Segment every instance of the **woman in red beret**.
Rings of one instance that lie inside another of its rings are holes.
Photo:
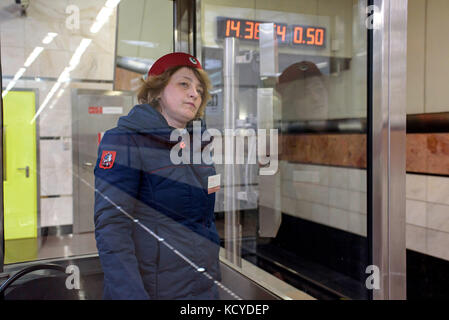
[[[213,164],[202,163],[174,164],[170,159],[170,151],[179,143],[169,138],[174,129],[180,129],[192,135],[194,121],[200,121],[202,134],[206,128],[202,118],[209,96],[210,82],[207,75],[196,58],[186,53],[171,53],[160,58],[152,66],[138,93],[139,104],[132,109],[128,115],[120,118],[116,127],[106,132],[99,147],[95,175],[95,235],[100,259],[104,273],[104,299],[218,299],[217,281],[220,281],[219,258],[219,238],[215,225],[214,213],[215,195],[208,186],[208,178],[216,175]],[[201,149],[210,142],[202,142]]]

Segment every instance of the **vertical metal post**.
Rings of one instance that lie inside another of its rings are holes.
[[[224,49],[224,67],[223,71],[224,83],[223,93],[224,101],[224,126],[225,136],[224,169],[224,196],[225,226],[225,243],[226,259],[241,267],[241,232],[239,216],[236,210],[235,177],[235,169],[234,165],[235,153],[235,145],[234,134],[237,111],[238,79],[238,73],[236,69],[236,57],[238,53],[238,43],[236,38],[226,38]]]
[[[179,52],[183,52],[195,55],[196,51],[195,42],[196,34],[195,30],[196,22],[196,5],[195,0],[174,0],[173,12],[174,44],[174,51]]]
[[[261,23],[259,26],[259,43],[260,65],[260,77],[277,77],[279,68],[278,63],[278,48],[275,30],[274,29],[274,23]]]
[[[260,56],[259,73],[263,87],[257,89],[257,125],[258,129],[265,129],[267,133],[267,139],[271,143],[268,134],[274,127],[274,118],[276,115],[274,99],[275,92],[274,88],[277,80],[279,70],[277,37],[275,32],[274,23],[261,23],[259,27],[259,52]],[[261,237],[276,237],[278,231],[280,226],[282,217],[281,208],[281,189],[277,186],[281,185],[279,170],[277,174],[271,175],[259,175],[259,188],[260,192],[269,192],[274,195],[274,200],[269,207],[259,204],[259,226],[258,235]]]
[[[405,231],[405,179],[406,169],[405,165],[406,147],[406,50],[407,28],[407,0],[386,1],[382,0],[374,0],[375,18],[373,34],[373,92],[372,144],[372,250],[373,264],[379,268],[380,274],[380,288],[373,291],[373,298],[377,300],[396,299],[406,299],[406,254]]]

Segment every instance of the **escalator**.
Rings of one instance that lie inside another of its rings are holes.
[[[5,266],[5,272],[0,275],[0,288],[1,298],[5,300],[101,300],[103,293],[103,274],[98,256],[93,254],[88,256],[55,260],[46,260],[38,262],[15,264],[11,266]],[[219,286],[220,300],[279,300],[280,298],[249,279],[221,261],[222,282],[223,288]],[[76,277],[73,271],[66,273],[67,267],[72,265],[79,268],[79,289],[74,285]]]

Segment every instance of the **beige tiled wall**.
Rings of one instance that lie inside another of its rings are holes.
[[[282,186],[282,211],[287,214],[305,219],[329,226],[361,235],[366,236],[366,176],[364,170],[312,165],[297,164],[281,161],[280,166],[281,170]]]
[[[449,26],[449,21],[447,18],[449,14],[449,1],[445,0],[409,0],[408,9],[407,80],[407,113],[411,114],[445,112],[449,112],[449,94],[447,76],[449,72],[449,61],[447,58],[449,51],[449,39],[447,36],[447,30]]]
[[[421,175],[407,174],[407,205],[407,247],[410,249],[444,259],[449,260],[449,178],[443,177]]]
[[[281,173],[281,179],[282,212],[294,216],[356,234],[366,236],[367,214],[366,171],[361,169],[343,168],[297,164],[281,161],[280,165]],[[407,174],[406,187],[406,244],[409,249],[440,258],[449,260],[449,178],[423,175]]]
[[[424,105],[425,65],[426,17],[426,0],[409,0],[408,11],[408,20],[407,53],[407,114],[417,114],[424,113]]]

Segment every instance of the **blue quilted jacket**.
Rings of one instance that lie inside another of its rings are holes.
[[[177,141],[170,141],[170,133],[174,128],[169,126],[163,116],[149,105],[145,104],[135,106],[128,115],[120,118],[117,126],[105,133],[99,146],[97,163],[95,169],[95,235],[100,259],[104,274],[104,299],[218,299],[218,292],[213,280],[220,280],[218,253],[219,249],[219,239],[214,220],[215,193],[208,194],[208,177],[216,174],[213,165],[202,164],[173,164],[170,159],[170,151]],[[185,128],[192,134],[192,123]],[[201,129],[204,133],[205,126],[203,121]],[[201,148],[205,147],[206,142],[202,142]]]

